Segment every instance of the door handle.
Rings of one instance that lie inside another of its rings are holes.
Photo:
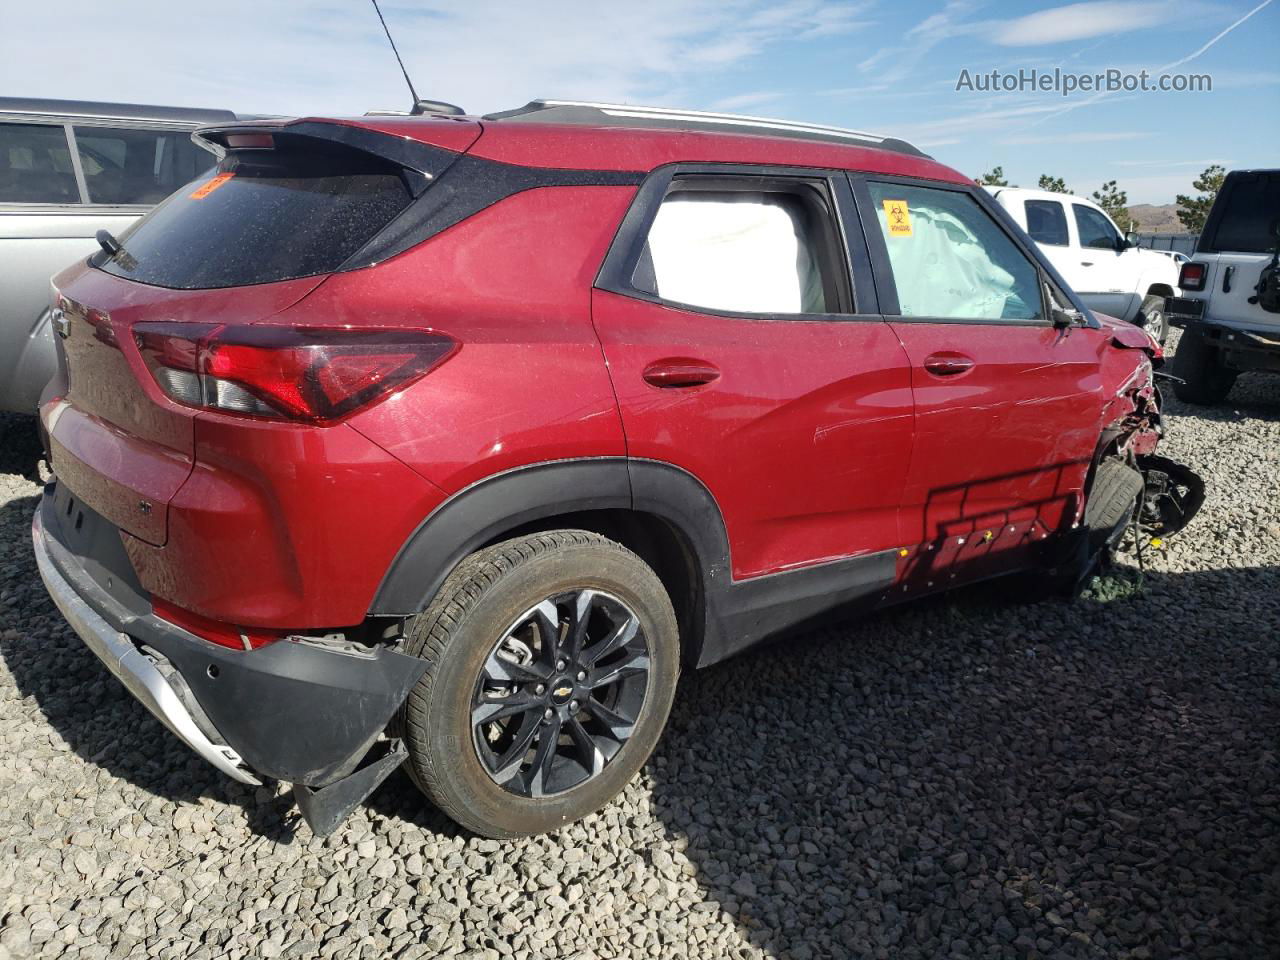
[[[715,366],[705,361],[686,358],[668,358],[655,361],[646,366],[642,374],[644,380],[655,387],[664,388],[685,388],[703,385],[716,381],[720,376],[720,370]]]
[[[923,366],[929,372],[940,377],[954,376],[966,373],[974,367],[975,363],[973,359],[965,355],[955,352],[939,352],[931,355],[925,359]]]
[[[1081,265],[1087,267],[1093,266],[1095,262],[1089,261],[1081,261]]]

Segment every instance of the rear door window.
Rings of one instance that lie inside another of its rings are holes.
[[[162,131],[77,125],[74,129],[77,148],[86,183],[90,203],[117,205],[154,205],[180,187],[211,168],[217,161],[216,156],[192,143],[189,131]]]
[[[1118,232],[1105,215],[1091,207],[1078,204],[1072,204],[1081,246],[1085,247],[1116,250],[1120,238]]]
[[[1219,199],[1222,209],[1219,220],[1215,210],[1216,228],[1210,242],[1202,245],[1204,251],[1264,253],[1274,250],[1277,240],[1272,232],[1274,224],[1280,219],[1280,173],[1232,174],[1224,196]]]
[[[0,123],[0,203],[74,204],[81,202],[65,130],[62,125]]]
[[[1027,232],[1038,243],[1065,247],[1069,243],[1067,222],[1062,204],[1057,201],[1035,200],[1025,200]]]
[[[1037,267],[972,196],[963,191],[872,181],[867,184],[889,256],[901,316],[923,318],[1022,321],[1045,319]]]
[[[651,225],[643,251],[631,278],[634,288],[675,304],[734,314],[825,314],[842,312],[843,269],[837,230],[825,188],[809,181],[751,177],[708,177],[694,175],[674,180]]]
[[[107,272],[153,285],[186,289],[227,287],[278,281],[334,271],[411,202],[411,193],[399,166],[367,153],[346,148],[299,147],[295,149],[232,150],[216,169],[172,195],[122,236],[123,253],[100,264]]]

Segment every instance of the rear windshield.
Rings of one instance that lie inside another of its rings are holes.
[[[1229,179],[1226,188],[1218,201],[1222,211],[1215,209],[1211,217],[1212,235],[1205,238],[1208,242],[1202,243],[1200,249],[1209,252],[1215,251],[1264,253],[1274,249],[1277,243],[1272,227],[1280,217],[1280,173],[1232,175]]]
[[[110,273],[147,284],[180,289],[215,288],[273,282],[334,271],[409,204],[412,196],[400,167],[373,155],[345,148],[323,149],[232,150],[215,169],[181,188],[120,238],[124,251],[111,259],[97,258],[100,267]]]

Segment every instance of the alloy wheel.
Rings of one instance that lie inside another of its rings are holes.
[[[618,598],[597,590],[584,589],[557,594],[526,610],[503,634],[489,651],[473,694],[471,716],[474,747],[486,773],[508,791],[535,799],[565,792],[597,776],[630,738],[644,703],[650,669],[650,649],[637,615]]]

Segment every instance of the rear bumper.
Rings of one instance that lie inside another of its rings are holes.
[[[43,528],[41,516],[38,511],[33,522],[32,536],[39,571],[49,595],[68,622],[93,653],[100,659],[134,696],[178,738],[228,776],[243,783],[257,784],[261,782],[245,765],[242,758],[229,746],[203,731],[173,685],[166,679],[162,665],[172,669],[170,664],[153,651],[137,646],[127,634],[116,630],[79,595],[54,564],[48,539]]]
[[[46,491],[33,521],[32,536],[39,570],[52,599],[79,636],[135,696],[182,741],[224,773],[243,783],[257,784],[265,777],[316,787],[333,783],[355,770],[424,671],[426,662],[386,647],[338,649],[291,637],[248,652],[220,647],[154,616],[125,558],[118,530],[53,484]]]
[[[1188,329],[1197,331],[1218,350],[1225,367],[1239,371],[1280,372],[1280,329],[1265,330],[1242,328],[1216,323],[1211,318],[1189,325]]]

